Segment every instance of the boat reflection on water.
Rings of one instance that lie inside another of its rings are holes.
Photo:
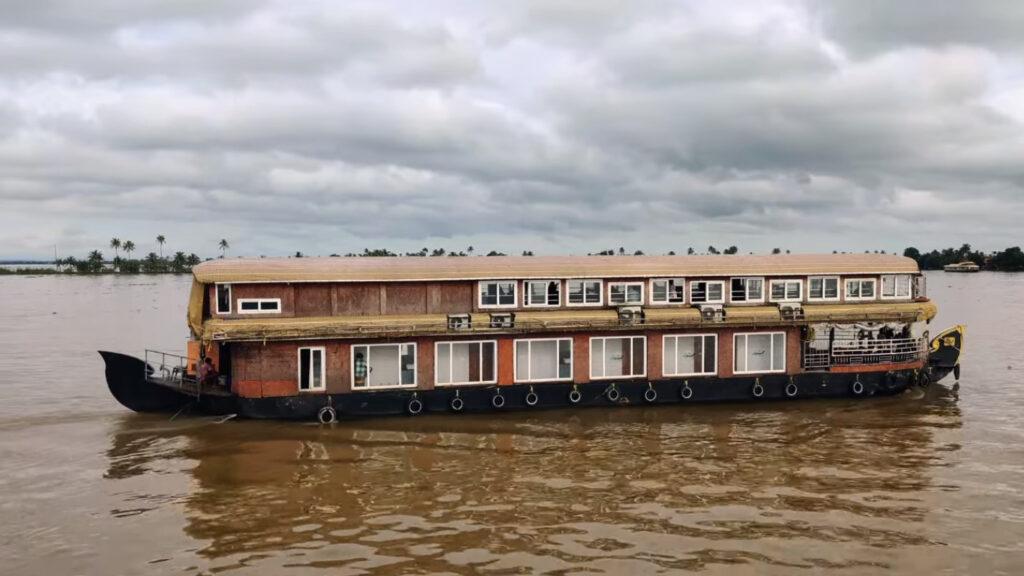
[[[853,401],[544,412],[499,418],[465,415],[424,419],[401,418],[327,426],[235,421],[215,425],[209,419],[169,422],[163,417],[124,415],[113,434],[106,477],[113,481],[177,468],[191,481],[183,487],[185,532],[200,548],[186,553],[209,562],[207,569],[246,568],[247,573],[272,573],[285,567],[343,567],[355,572],[384,567],[388,573],[484,570],[501,572],[602,571],[613,573],[685,569],[728,572],[738,563],[786,568],[927,566],[941,558],[942,535],[934,533],[925,517],[954,486],[939,473],[954,450],[961,419],[955,396],[942,386],[866,403]]]

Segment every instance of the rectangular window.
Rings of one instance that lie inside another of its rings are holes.
[[[572,380],[572,339],[538,339],[518,340],[514,341],[515,351],[515,381],[520,382]]]
[[[561,283],[557,280],[534,280],[525,282],[525,296],[526,300],[525,305],[531,307],[558,307],[561,303],[560,293],[561,291]]]
[[[602,291],[602,280],[567,280],[568,305],[575,306],[599,306],[603,304]]]
[[[592,379],[631,377],[640,377],[646,375],[646,338],[642,336],[630,336],[626,337],[596,337],[590,339],[590,375]]]
[[[808,280],[808,300],[813,301],[837,301],[839,298],[839,277],[810,277]]]
[[[770,283],[770,302],[800,302],[802,299],[802,288],[803,284],[801,280],[772,280]]]
[[[764,301],[764,282],[763,278],[731,278],[731,302],[744,302],[751,303]]]
[[[846,300],[871,300],[875,299],[875,295],[876,279],[848,279],[845,284],[846,292],[845,296]]]
[[[717,373],[717,335],[711,334],[702,334],[698,335],[668,335],[663,338],[663,376],[684,376],[713,375]]]
[[[479,282],[479,306],[482,308],[495,307],[515,307],[517,303],[516,281],[489,281],[485,282]]]
[[[651,279],[651,294],[650,299],[652,304],[682,304],[685,300],[685,280],[682,278],[669,278],[665,279]]]
[[[438,386],[450,385],[496,383],[496,341],[474,341],[472,342],[438,342],[435,346],[435,379]]]
[[[216,314],[231,314],[231,284],[216,284]]]
[[[780,332],[776,333],[742,333],[734,335],[734,373],[741,374],[779,372],[785,372],[785,357],[786,337],[785,333]]]
[[[370,389],[381,388],[414,387],[416,383],[417,360],[415,343],[389,344],[357,345],[352,347],[352,389]]]
[[[298,379],[300,391],[307,391],[324,390],[326,386],[325,372],[326,368],[325,355],[325,348],[321,347],[302,347],[298,349],[299,363],[299,370]]]
[[[281,299],[240,299],[238,301],[238,314],[245,314],[279,313],[281,306]]]
[[[644,286],[642,282],[632,283],[617,282],[613,283],[609,283],[609,303],[613,305],[633,305],[642,305],[644,301]]]
[[[725,303],[724,290],[724,281],[690,281],[690,301],[692,304],[711,303]]]
[[[909,299],[911,296],[912,280],[912,275],[905,275],[901,274],[897,275],[881,275],[881,299]]]

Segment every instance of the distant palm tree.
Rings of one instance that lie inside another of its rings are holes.
[[[118,251],[122,245],[121,240],[115,237],[110,240],[110,246],[115,252],[115,261],[118,256]]]
[[[128,256],[129,260],[131,254],[136,248],[134,242],[129,240],[123,242],[122,246]]]
[[[471,256],[474,251],[474,249],[472,245],[471,245],[467,247],[466,252]]]
[[[162,252],[162,248],[166,240],[165,236],[161,234],[156,237],[156,239],[159,245],[160,255],[161,259],[163,257]]]
[[[230,246],[227,240],[225,239],[221,239],[219,243],[219,249],[221,250],[222,254],[222,258],[223,258],[226,252],[226,251]]]

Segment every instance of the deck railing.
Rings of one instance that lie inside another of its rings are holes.
[[[809,370],[826,370],[834,366],[864,365],[913,362],[926,358],[927,353],[927,340],[923,338],[897,338],[893,339],[843,339],[830,341],[826,340],[817,340],[803,343],[803,368]]]
[[[188,373],[188,358],[180,355],[147,349],[145,353],[146,372],[145,377],[147,381],[157,384],[181,390],[186,393],[199,396],[200,387],[196,378]]]

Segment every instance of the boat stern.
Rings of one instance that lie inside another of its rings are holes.
[[[960,373],[960,364],[966,327],[962,325],[956,325],[943,331],[930,341],[928,363],[930,378],[931,382],[938,382],[951,372],[958,381]]]

